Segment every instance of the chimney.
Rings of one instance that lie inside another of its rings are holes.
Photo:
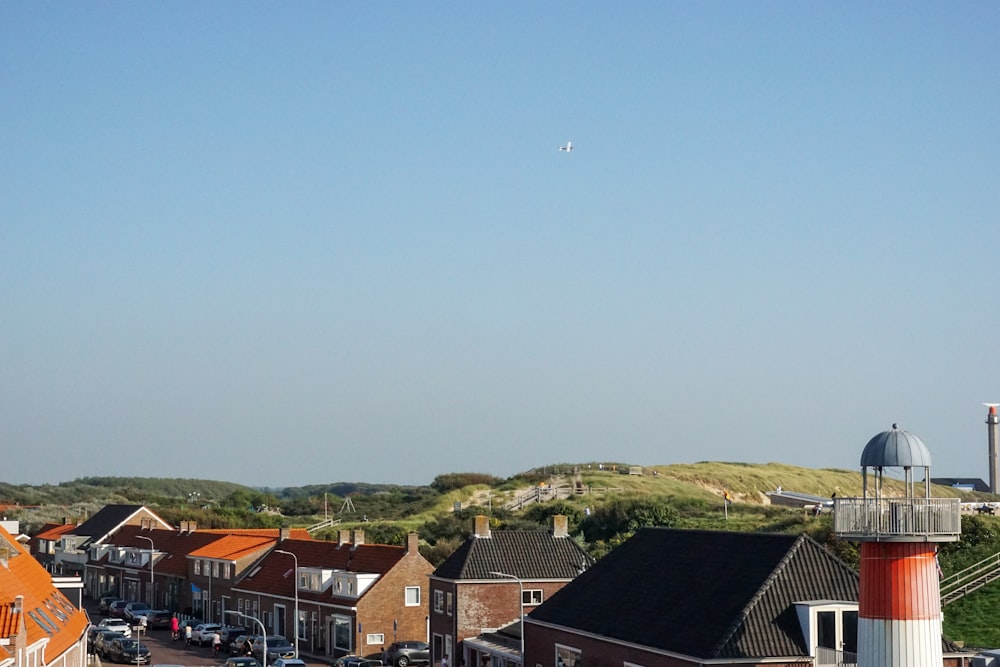
[[[409,554],[417,554],[419,545],[419,535],[416,531],[412,531],[407,534],[406,552]]]
[[[487,538],[491,537],[491,533],[489,523],[489,518],[484,515],[477,515],[475,518],[475,526],[474,537],[479,538]]]
[[[188,532],[191,533],[195,532],[197,528],[197,523],[194,521],[189,521],[188,524]]]
[[[188,531],[188,521],[182,521],[181,520],[180,525],[179,533],[182,534]]]
[[[989,409],[986,422],[988,426],[989,460],[989,478],[990,493],[997,494],[1000,483],[1000,465],[998,465],[998,429],[1000,429],[998,417],[996,409],[997,404],[986,404]]]
[[[338,546],[342,546],[346,544],[350,544],[350,529],[340,529],[338,536]]]
[[[281,542],[290,539],[290,534],[291,528],[286,526],[287,527],[279,527],[279,534],[278,541]]]
[[[64,517],[63,520],[63,525],[71,525],[73,524],[73,520],[69,517]]]
[[[568,537],[568,519],[566,515],[553,515],[553,521],[552,534],[554,538],[564,538]]]
[[[357,529],[353,531],[353,539],[352,541],[355,547],[356,546],[365,544],[365,535],[364,530]]]

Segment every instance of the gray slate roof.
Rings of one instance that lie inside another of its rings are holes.
[[[648,528],[640,531],[530,613],[529,618],[551,624],[702,659],[750,658],[803,656],[808,653],[792,603],[799,601],[820,600],[858,601],[859,574],[807,536]]]
[[[593,559],[571,537],[555,537],[548,531],[492,531],[490,537],[471,537],[434,571],[433,576],[451,580],[468,580],[505,579],[489,573],[494,571],[504,572],[526,580],[552,579],[559,580],[571,580],[593,564]]]
[[[143,505],[112,504],[105,506],[91,517],[72,530],[70,534],[89,538],[85,543],[98,542],[107,538],[110,534],[143,509]]]
[[[861,467],[931,467],[931,456],[929,450],[919,437],[908,431],[900,429],[894,423],[892,429],[873,436],[866,445],[862,453],[861,462]]]

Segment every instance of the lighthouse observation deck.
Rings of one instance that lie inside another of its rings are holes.
[[[943,542],[958,541],[961,531],[961,504],[959,498],[834,498],[834,531],[841,538],[859,541]]]

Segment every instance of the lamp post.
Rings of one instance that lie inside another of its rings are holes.
[[[155,608],[155,591],[154,568],[153,562],[155,546],[152,539],[148,537],[140,535],[136,535],[137,538],[149,541],[150,545],[150,607]]]
[[[265,627],[261,621],[257,618],[235,610],[229,610],[225,613],[232,615],[238,616],[242,618],[251,620],[255,622],[260,626],[263,645],[263,650],[261,662],[262,667],[267,667],[267,657],[268,653],[267,644],[267,632]]]
[[[289,551],[274,549],[274,553],[279,553],[292,556],[294,560],[294,581],[295,607],[294,641],[295,653],[295,657],[299,658],[298,638],[299,640],[299,606],[298,583],[298,562],[296,554]]]
[[[522,580],[518,577],[508,573],[497,571],[490,571],[489,574],[496,576],[504,577],[513,579],[517,581],[519,587],[520,617],[520,658],[522,667],[524,667],[524,634],[525,630],[524,623],[524,607],[523,584]]]

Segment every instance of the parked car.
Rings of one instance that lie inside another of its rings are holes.
[[[415,641],[403,641],[395,642],[388,647],[383,658],[386,664],[398,667],[406,667],[411,664],[418,663],[430,664],[430,648],[427,642]]]
[[[369,659],[357,656],[352,656],[343,662],[343,667],[383,667],[383,662],[378,659]]]
[[[93,652],[103,658],[107,658],[107,651],[110,644],[114,639],[126,639],[123,633],[111,630],[100,630],[95,636],[93,647]]]
[[[117,638],[112,640],[106,651],[106,659],[116,662],[140,665],[149,663],[150,659],[150,653],[148,649],[145,645],[134,639],[126,638]]]
[[[248,656],[229,657],[224,664],[223,667],[261,667],[261,665],[255,658]]]
[[[134,624],[139,623],[139,616],[144,615],[151,610],[151,606],[145,603],[139,602],[129,602],[125,607],[123,612],[124,618]]]
[[[128,622],[123,619],[110,617],[101,620],[97,627],[99,629],[107,629],[122,633],[126,637],[131,637],[132,629]]]
[[[274,662],[272,667],[307,667],[305,662],[301,659],[291,658],[286,659],[284,658],[277,658]]]
[[[237,636],[249,634],[247,628],[235,626],[224,626],[219,630],[220,638],[224,646],[228,646]]]
[[[237,636],[229,642],[228,647],[229,654],[232,656],[246,656],[251,655],[252,644],[257,635],[242,634]]]
[[[119,596],[112,594],[107,594],[100,597],[98,603],[100,614],[104,616],[108,615],[110,605],[114,602],[121,600]]]
[[[278,635],[271,635],[266,637],[267,652],[266,663],[271,664],[279,658],[293,658],[295,653],[295,648],[284,636]],[[252,655],[259,660],[263,660],[264,652],[264,638],[257,635],[252,646]]]
[[[355,654],[347,654],[336,659],[333,664],[334,667],[344,667],[344,664],[349,660],[361,658]]]
[[[124,611],[129,602],[124,600],[117,600],[108,605],[108,616],[118,618],[124,618]]]
[[[158,610],[154,609],[146,612],[145,615],[147,619],[147,629],[165,629],[170,627],[170,623],[173,613],[167,610]]]
[[[192,642],[202,646],[211,644],[214,633],[221,630],[221,624],[213,623],[201,623],[193,628],[192,637]]]

